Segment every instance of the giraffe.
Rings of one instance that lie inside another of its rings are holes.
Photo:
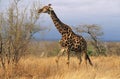
[[[79,60],[79,65],[81,64],[82,60],[81,56],[83,56],[84,59],[86,64],[87,64],[87,60],[88,60],[90,65],[92,66],[93,65],[87,53],[87,43],[85,39],[81,36],[76,34],[72,31],[71,27],[67,25],[60,21],[60,20],[55,13],[52,7],[51,8],[51,4],[47,4],[49,5],[45,6],[37,11],[39,12],[37,13],[48,13],[52,19],[54,24],[61,35],[62,38],[60,39],[59,43],[61,47],[61,49],[59,53],[58,54],[56,61],[57,64],[59,60],[59,59],[63,54],[65,51],[67,54],[67,63],[69,68],[70,55],[70,51],[74,51],[76,55]]]

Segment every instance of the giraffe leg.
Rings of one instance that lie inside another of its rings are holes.
[[[81,52],[77,52],[77,55],[76,53],[78,60],[79,58],[79,67],[81,64],[82,60],[81,56]]]
[[[88,55],[86,53],[86,57],[89,62],[89,63],[92,67],[93,65]]]
[[[90,65],[93,66],[93,65],[87,53],[87,51],[85,51],[83,52],[86,65],[87,65],[87,60],[88,60]]]
[[[82,59],[85,61],[83,62],[85,66],[83,67],[87,68],[87,56],[85,55],[87,55],[85,51],[83,51],[82,54]]]
[[[58,63],[61,56],[64,54],[65,50],[65,49],[62,48],[58,54],[57,57],[56,61],[57,65],[58,68]]]
[[[69,65],[70,57],[70,53],[68,49],[67,51],[67,56],[68,54],[67,63],[69,69]]]

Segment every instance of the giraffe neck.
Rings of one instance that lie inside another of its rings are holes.
[[[61,34],[62,35],[66,33],[70,33],[68,32],[73,30],[67,25],[60,21],[59,19],[53,10],[50,12],[51,19],[52,17],[53,22],[57,29]]]

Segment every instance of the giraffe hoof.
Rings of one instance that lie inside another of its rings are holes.
[[[69,62],[65,63],[69,65]]]
[[[79,62],[79,65],[81,65],[81,62]]]
[[[58,60],[54,60],[56,61],[57,64],[58,62]]]

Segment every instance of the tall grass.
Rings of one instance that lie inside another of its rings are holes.
[[[83,62],[79,67],[78,62],[79,62],[76,57],[72,57],[70,63],[70,67],[68,68],[66,64],[66,57],[62,57],[60,60],[58,68],[55,61],[55,57],[49,57],[41,58],[33,56],[27,56],[29,57],[22,58],[20,62],[19,63],[18,67],[16,69],[18,70],[14,73],[10,74],[10,79],[120,79],[120,57],[116,56],[105,57],[99,56],[101,57],[93,57],[91,58],[94,65],[92,68],[90,65],[85,66],[85,65]],[[3,79],[2,74],[2,69],[0,69],[0,79]]]
[[[79,67],[79,61],[76,57],[72,56],[70,59],[70,67],[68,68],[67,64],[66,66],[67,57],[65,56],[62,57],[59,62],[59,66],[57,68],[57,65],[55,61],[56,57],[53,55],[56,55],[59,51],[59,46],[57,42],[32,42],[29,46],[29,48],[26,56],[21,58],[17,65],[17,66],[12,68],[8,66],[7,68],[8,68],[6,72],[8,73],[5,75],[4,76],[4,71],[0,65],[0,79],[6,79],[4,78],[15,79],[120,79],[120,56],[116,56],[119,55],[119,47],[120,43],[107,43],[108,49],[107,51],[108,55],[107,57],[101,56],[96,57],[94,56],[90,57],[93,63],[93,67],[91,67],[88,63],[87,67],[83,61]],[[90,50],[92,50],[91,47]],[[41,53],[44,52],[43,54]],[[118,47],[115,47],[116,46]]]

